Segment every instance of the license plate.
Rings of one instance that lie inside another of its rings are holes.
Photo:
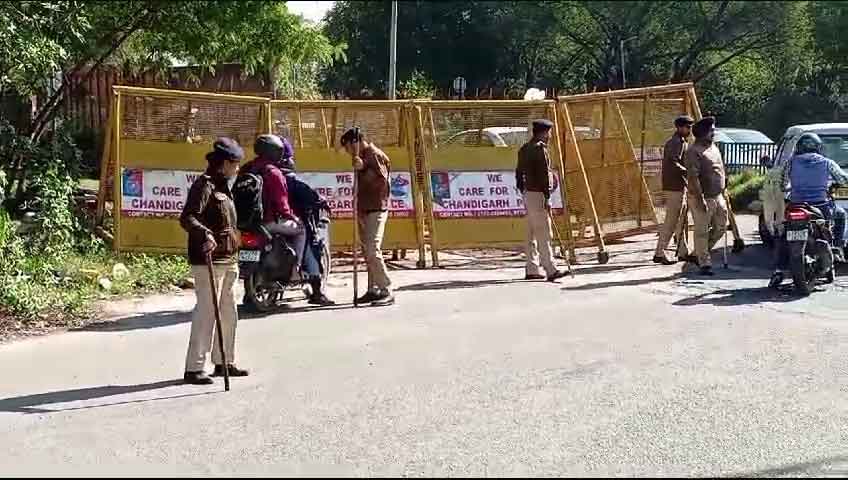
[[[808,237],[808,230],[788,230],[786,233],[787,237],[787,241],[806,241]]]
[[[244,250],[239,251],[239,262],[260,262],[261,251]]]

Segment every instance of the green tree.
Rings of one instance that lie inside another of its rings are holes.
[[[211,68],[215,63],[236,62],[244,65],[246,73],[267,72],[273,76],[293,64],[321,65],[344,57],[344,45],[331,43],[317,27],[305,24],[299,16],[289,13],[283,1],[131,1],[0,2],[0,93],[12,92],[24,95],[47,91],[46,100],[38,105],[30,125],[21,132],[33,145],[37,144],[58,112],[68,83],[73,76],[88,69],[84,79],[100,65],[111,61],[138,68],[164,67],[176,58]],[[17,172],[17,192],[22,192],[26,170],[27,155],[16,154],[11,162],[0,167]],[[60,85],[52,85],[58,75]]]

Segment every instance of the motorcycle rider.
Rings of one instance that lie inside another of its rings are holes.
[[[303,253],[302,274],[311,286],[311,294],[308,302],[313,305],[328,306],[335,305],[335,302],[326,296],[322,274],[319,260],[323,246],[318,235],[318,226],[320,209],[327,206],[326,200],[322,197],[304,181],[297,177],[293,148],[288,140],[283,138],[283,151],[282,158],[278,165],[286,180],[290,204],[295,214],[304,224],[306,235],[306,246]],[[329,243],[329,238],[323,240]]]
[[[278,135],[264,134],[256,138],[254,149],[257,157],[242,167],[242,172],[260,173],[262,177],[263,224],[270,234],[279,234],[291,239],[297,258],[296,266],[301,266],[306,240],[306,234],[303,222],[295,213],[290,205],[287,181],[277,165],[283,157],[285,149],[282,139]]]
[[[833,237],[835,250],[834,261],[844,262],[844,255],[846,220],[846,212],[829,198],[828,193],[829,184],[831,180],[840,185],[848,185],[848,174],[833,160],[821,154],[823,142],[816,133],[804,133],[799,138],[795,147],[795,152],[784,169],[782,180],[782,191],[790,191],[790,202],[794,204],[805,203],[818,207],[826,219],[833,220]],[[784,236],[782,218],[776,226],[778,236],[776,254],[776,268],[769,285],[775,287],[781,283],[788,263],[787,243]]]

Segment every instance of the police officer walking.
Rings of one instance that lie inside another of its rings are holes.
[[[689,190],[688,199],[694,220],[695,251],[701,275],[713,275],[710,252],[717,242],[727,233],[728,209],[724,196],[726,185],[726,177],[721,154],[714,142],[715,128],[715,117],[706,117],[694,124],[692,131],[696,139],[693,145],[687,149],[685,156]]]
[[[552,190],[552,177],[551,164],[547,146],[553,124],[545,119],[532,121],[533,138],[519,149],[516,173],[516,187],[523,196],[527,214],[526,273],[525,279],[554,281],[565,276],[565,272],[558,270],[553,261],[552,236],[550,218],[550,197]],[[544,267],[545,276],[539,271]]]
[[[686,191],[686,168],[684,164],[684,158],[688,145],[688,140],[694,120],[687,114],[674,119],[675,133],[664,145],[662,169],[662,187],[666,194],[665,219],[660,231],[653,262],[665,265],[671,265],[677,262],[666,258],[665,251],[678,225]],[[677,261],[686,261],[688,256],[688,249],[685,232],[677,243]]]

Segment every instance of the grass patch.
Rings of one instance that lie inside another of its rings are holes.
[[[97,317],[93,307],[96,301],[122,296],[169,291],[190,275],[190,267],[186,259],[180,256],[134,254],[116,255],[107,251],[102,250],[89,253],[79,253],[69,252],[59,258],[42,257],[30,255],[22,259],[14,270],[4,272],[0,280],[0,337],[11,332],[54,328],[79,326]],[[119,263],[125,265],[128,273],[117,276],[113,275],[113,268]],[[108,290],[99,285],[104,278],[111,284]]]
[[[749,209],[749,205],[754,201],[759,200],[759,193],[765,180],[765,175],[756,172],[752,170],[747,170],[740,173],[729,176],[727,186],[728,193],[731,201],[731,206],[734,211],[744,211]]]

